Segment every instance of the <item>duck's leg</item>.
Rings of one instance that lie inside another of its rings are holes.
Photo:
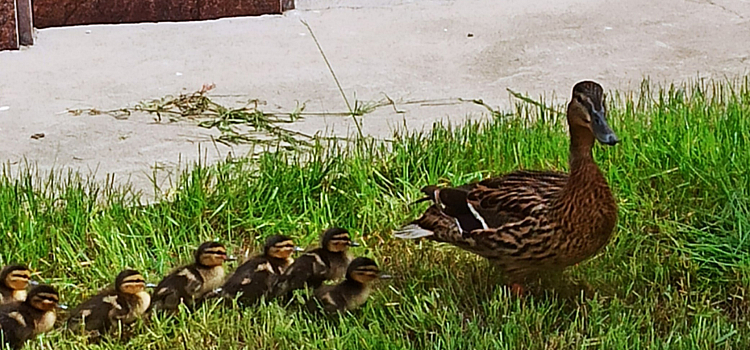
[[[523,285],[519,283],[513,283],[510,287],[511,293],[517,297],[522,297],[525,291],[525,289]]]

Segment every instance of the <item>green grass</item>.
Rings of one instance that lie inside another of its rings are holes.
[[[496,114],[492,120],[453,127],[437,124],[429,134],[399,133],[390,143],[360,139],[346,148],[333,143],[318,146],[308,153],[267,153],[254,160],[237,159],[208,167],[199,164],[184,176],[170,200],[143,206],[127,190],[99,186],[70,173],[41,178],[30,172],[0,176],[0,263],[25,262],[38,272],[40,278],[59,287],[63,301],[72,306],[110,282],[122,267],[141,269],[152,282],[180,263],[185,263],[201,240],[221,239],[237,254],[277,232],[292,235],[302,245],[314,244],[320,231],[331,225],[349,227],[364,244],[354,253],[373,257],[397,279],[382,283],[363,310],[335,321],[321,319],[272,303],[243,311],[207,305],[193,313],[137,323],[134,336],[126,343],[115,340],[91,346],[68,334],[55,330],[30,343],[30,348],[59,349],[445,349],[746,349],[750,348],[750,172],[750,79],[738,81],[677,86],[651,91],[647,83],[639,93],[610,93],[609,120],[623,142],[612,148],[597,147],[595,155],[618,199],[621,214],[615,235],[602,254],[565,272],[563,282],[553,292],[539,293],[521,300],[509,296],[497,271],[481,259],[447,245],[392,240],[391,231],[419,214],[425,205],[410,207],[408,203],[418,198],[421,185],[439,182],[461,183],[518,168],[566,170],[567,164],[566,124],[560,115],[530,103],[519,104],[511,115]],[[579,293],[581,283],[591,293]]]

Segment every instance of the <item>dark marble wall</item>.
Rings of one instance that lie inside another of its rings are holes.
[[[178,21],[213,19],[224,17],[244,16],[282,13],[282,1],[288,2],[292,0],[33,0],[35,27],[40,28],[60,26],[88,24],[131,23],[141,22]]]
[[[18,41],[17,26],[15,4],[15,0],[0,0],[0,50],[13,49],[18,49]]]

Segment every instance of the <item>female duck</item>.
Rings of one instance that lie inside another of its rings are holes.
[[[53,327],[56,320],[56,309],[58,306],[59,297],[57,292],[53,287],[46,285],[39,285],[32,288],[24,302],[16,302],[0,306],[0,339],[4,340],[0,344],[1,349],[4,343],[14,349],[21,349],[26,341],[41,333],[49,331]]]
[[[300,250],[289,237],[281,235],[274,235],[267,239],[264,246],[263,254],[252,258],[241,265],[225,283],[222,288],[221,295],[226,299],[233,299],[237,298],[237,302],[243,305],[250,305],[258,301],[264,296],[268,297],[278,278],[294,260],[290,257],[294,251]]]
[[[0,270],[0,305],[18,301],[21,302],[25,301],[27,293],[27,288],[31,281],[31,272],[27,267],[20,265],[9,265]]]
[[[421,217],[402,228],[395,236],[402,238],[414,238],[425,237],[432,240],[449,243],[487,258],[504,270],[514,292],[518,294],[523,293],[523,281],[535,273],[547,270],[560,269],[580,262],[593,255],[608,242],[617,221],[617,206],[607,182],[591,156],[595,140],[607,145],[615,145],[619,140],[607,123],[605,102],[602,87],[595,82],[585,81],[575,84],[567,112],[570,136],[570,174],[548,171],[518,171],[455,188],[424,187],[427,199],[434,202]]]
[[[223,263],[228,260],[226,249],[222,244],[215,242],[205,242],[199,246],[194,255],[194,263],[177,269],[163,279],[155,288],[152,298],[152,308],[158,310],[162,309],[176,311],[180,303],[191,306],[205,295],[217,289],[224,280],[225,274]]]
[[[80,305],[72,311],[67,322],[67,327],[76,332],[81,332],[96,336],[104,334],[111,328],[119,323],[124,324],[130,324],[143,315],[150,305],[150,295],[145,291],[146,281],[140,273],[134,270],[123,270],[115,279],[114,288],[106,289]]]
[[[294,290],[304,288],[306,285],[314,289],[322,285],[324,281],[341,279],[345,274],[348,265],[351,260],[348,250],[350,246],[358,246],[358,244],[352,241],[347,230],[340,228],[332,228],[323,232],[321,240],[321,246],[302,255],[288,268],[280,278],[275,288],[275,295],[284,295]]]

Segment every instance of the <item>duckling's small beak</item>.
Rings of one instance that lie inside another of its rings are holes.
[[[602,110],[601,112],[595,111],[592,116],[592,128],[594,135],[598,141],[602,143],[607,145],[612,146],[618,143],[619,139],[611,128],[608,124],[606,120],[605,114]]]
[[[32,286],[36,286],[40,284],[41,283],[35,280],[29,280],[29,285]]]
[[[349,245],[352,247],[359,247],[360,245],[360,243],[353,241],[351,241]]]
[[[394,277],[393,275],[387,274],[382,274],[378,277],[381,279],[393,279]]]
[[[58,303],[57,308],[63,310],[67,310],[68,308],[68,306],[64,304],[59,304]]]
[[[236,261],[239,259],[236,256],[230,255],[226,257],[225,261]]]
[[[148,288],[156,288],[157,286],[156,284],[152,283],[146,283],[145,287]]]
[[[297,246],[295,246],[294,249],[295,252],[303,252],[305,249],[301,247]]]

